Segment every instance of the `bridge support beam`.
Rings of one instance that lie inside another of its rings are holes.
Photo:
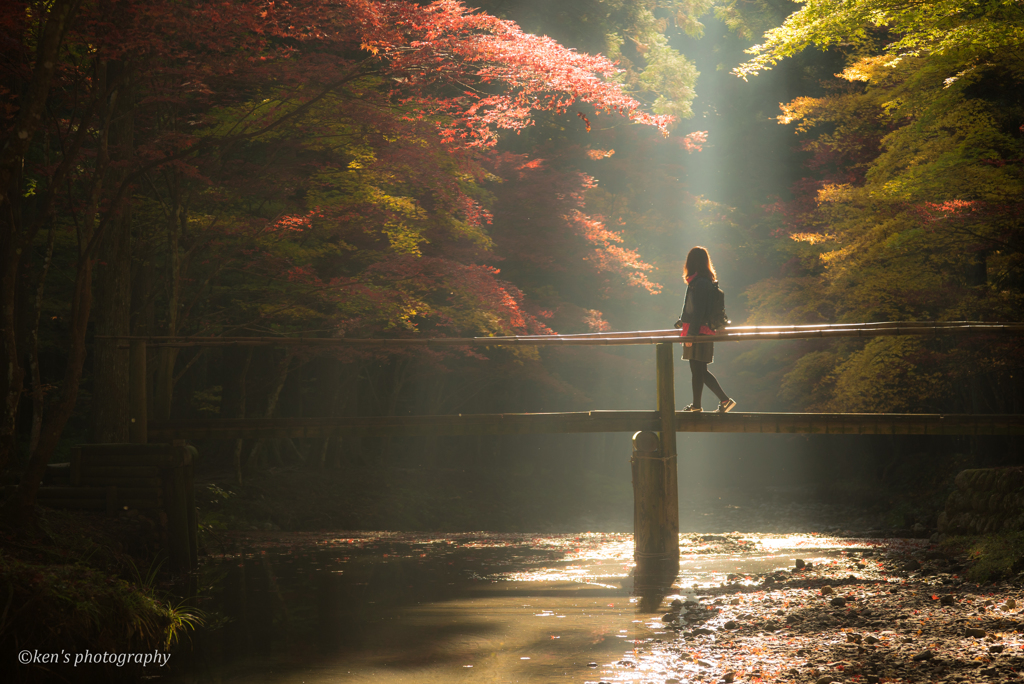
[[[662,441],[655,432],[641,431],[634,434],[631,464],[634,495],[634,592],[642,596],[654,593],[660,594],[672,584],[679,571],[678,517],[675,502],[676,484],[674,478],[675,468],[669,467],[675,461],[662,458]]]
[[[657,374],[657,403],[660,434],[643,431],[634,434],[632,462],[634,495],[635,586],[639,593],[669,586],[677,576],[679,566],[678,479],[676,445],[676,421],[673,358],[673,343],[663,343],[656,346]]]

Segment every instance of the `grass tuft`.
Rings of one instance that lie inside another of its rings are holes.
[[[969,564],[964,573],[965,578],[975,583],[985,583],[1008,578],[1024,569],[1024,532],[1017,531],[975,536],[957,536],[948,538],[943,544],[944,551],[965,555]]]

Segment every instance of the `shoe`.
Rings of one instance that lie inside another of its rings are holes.
[[[730,398],[720,402],[719,406],[717,410],[718,413],[727,413],[733,409],[736,405],[736,402]]]
[[[682,411],[687,412],[702,412],[702,408],[700,407],[695,407],[692,403],[684,408],[683,407]]]

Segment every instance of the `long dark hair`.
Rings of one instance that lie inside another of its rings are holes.
[[[717,276],[709,255],[707,249],[701,246],[695,246],[688,253],[684,266],[683,277],[688,277],[691,275],[704,275],[710,278],[712,281],[717,282]]]

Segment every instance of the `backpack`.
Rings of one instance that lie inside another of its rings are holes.
[[[725,310],[725,293],[721,289],[716,280],[712,292],[708,326],[713,330],[717,331],[732,323]]]

